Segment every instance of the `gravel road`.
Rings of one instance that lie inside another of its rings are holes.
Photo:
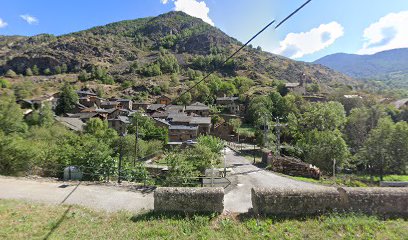
[[[42,181],[19,178],[0,177],[0,198],[7,199],[21,199],[56,204],[76,204],[99,210],[104,210],[110,212],[121,210],[127,210],[135,213],[153,209],[153,193],[150,191],[141,191],[130,187],[126,187],[95,185],[83,183],[79,185],[73,182]],[[251,188],[256,187],[274,187],[301,188],[327,188],[324,186],[293,180],[259,168],[251,164],[250,160],[240,156],[228,148],[226,150],[226,160],[228,167],[232,169],[231,173],[226,177],[231,181],[231,185],[225,189],[225,193],[224,203],[226,211],[239,213],[246,212],[252,207],[251,198]]]
[[[7,199],[19,199],[56,204],[78,204],[90,208],[112,212],[122,210],[127,210],[135,213],[153,209],[153,195],[151,192],[145,193],[127,188],[122,188],[116,187],[92,185],[64,182],[52,182],[31,180],[14,178],[0,177],[0,198]]]

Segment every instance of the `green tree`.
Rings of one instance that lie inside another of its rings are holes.
[[[54,121],[54,113],[52,110],[51,104],[49,103],[45,103],[43,107],[39,110],[39,122],[40,126],[47,127],[49,127],[53,125]]]
[[[11,86],[10,82],[8,80],[1,78],[0,79],[0,88],[10,88]]]
[[[78,76],[78,80],[82,82],[84,82],[88,80],[89,80],[89,74],[85,71],[87,70],[81,70]]]
[[[389,149],[390,149],[391,137],[395,127],[393,121],[388,117],[379,119],[378,126],[371,130],[368,138],[363,147],[359,152],[357,156],[361,162],[366,164],[367,167],[370,171],[370,175],[378,174],[382,182],[383,176],[392,159]]]
[[[175,73],[174,72],[171,76],[170,86],[175,87],[179,85],[180,84],[179,75]]]
[[[75,105],[78,101],[78,96],[72,86],[67,82],[63,85],[63,86],[60,91],[60,96],[57,103],[56,110],[56,114],[58,115],[72,111],[74,109]]]
[[[189,186],[196,186],[193,182],[195,178],[199,177],[199,171],[197,171],[193,164],[193,162],[188,160],[185,154],[181,154],[178,152],[171,152],[166,156],[165,160],[168,166],[168,172],[163,183],[164,186],[174,186],[172,187],[180,186],[184,187]]]
[[[306,110],[302,115],[301,123],[304,125],[306,130],[311,130],[316,129],[320,131],[340,129],[345,125],[346,119],[344,108],[340,103],[336,102],[329,102],[327,103],[313,103],[309,105]]]
[[[43,73],[45,74],[43,75],[51,75],[52,73],[50,69],[49,68],[45,68],[47,69],[44,69]]]
[[[178,98],[177,104],[182,105],[187,105],[191,103],[192,99],[191,93],[189,92],[187,92],[185,93]]]
[[[221,151],[224,147],[224,145],[220,138],[214,136],[208,135],[204,136],[199,136],[197,139],[197,145],[200,146],[204,146],[208,148],[212,152],[219,155],[221,154]]]
[[[32,162],[35,157],[35,152],[30,143],[24,140],[21,136],[11,135],[6,135],[0,130],[0,174],[5,175],[15,175],[19,174],[24,173],[32,166]]]
[[[242,123],[241,119],[237,118],[233,118],[235,119],[230,119],[228,122],[229,125],[233,127],[234,131],[239,131],[237,130],[241,127]]]
[[[32,70],[30,69],[32,68],[27,68],[25,72],[25,75],[28,76],[32,76],[33,74]]]
[[[341,135],[340,131],[336,130],[332,131],[328,130],[324,131],[318,131],[316,128],[311,131],[305,133],[303,137],[297,144],[298,147],[303,150],[303,153],[305,161],[314,165],[318,167],[327,173],[332,173],[332,168],[334,159],[336,162],[336,166],[340,167],[345,163],[347,158],[349,154],[347,146]]]
[[[19,106],[16,102],[14,96],[9,96],[4,94],[0,96],[0,130],[7,134],[14,133],[23,133],[27,130],[27,126],[24,121],[23,118],[23,113]]]
[[[390,171],[394,173],[405,174],[407,173],[408,161],[408,123],[404,121],[395,124],[395,129],[391,135],[390,140],[389,149],[389,153],[391,157],[391,163],[389,167]]]
[[[56,66],[54,70],[54,73],[57,74],[61,74],[62,72],[62,70],[60,66]]]
[[[68,67],[64,62],[61,66],[61,72],[63,73],[67,73],[68,69]]]
[[[248,121],[257,125],[263,124],[263,117],[266,116],[269,120],[271,117],[270,109],[271,110],[273,106],[271,99],[266,96],[254,96],[256,97],[252,98],[249,104],[246,117]]]
[[[306,89],[307,92],[314,93],[318,93],[320,90],[320,85],[316,83],[311,83],[313,84],[308,85]]]
[[[86,124],[84,128],[84,132],[92,135],[99,139],[103,140],[108,143],[113,141],[117,136],[117,134],[115,130],[111,128],[109,128],[108,123],[107,121],[104,121],[98,118],[91,118]]]
[[[7,70],[7,71],[5,75],[7,77],[13,78],[17,76],[17,74],[11,69]]]
[[[347,121],[344,130],[346,140],[350,148],[352,153],[356,153],[362,147],[368,136],[370,130],[368,121],[370,116],[370,111],[366,108],[356,108],[351,110],[350,114],[347,118]]]
[[[130,134],[135,134],[137,129],[138,129],[139,134],[140,138],[147,141],[152,140],[160,140],[166,143],[167,143],[168,135],[167,129],[159,127],[156,126],[153,119],[150,118],[142,115],[141,113],[134,113],[132,116],[131,120],[131,124],[128,129]]]
[[[32,67],[32,71],[33,75],[39,75],[40,73],[39,69],[38,69],[37,65],[35,65]]]

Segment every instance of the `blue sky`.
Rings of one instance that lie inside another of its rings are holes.
[[[157,15],[173,10],[179,10],[200,18],[243,42],[248,39],[272,19],[281,20],[306,0],[115,0],[74,0],[66,1],[44,0],[2,0],[0,15],[0,35],[34,35],[42,33],[49,33],[58,35],[86,29],[95,26],[117,21]],[[287,56],[297,60],[312,61],[326,55],[339,52],[369,54],[393,48],[408,47],[408,0],[313,0],[310,4],[289,21],[276,31],[271,29],[263,33],[252,45],[261,46],[264,50]]]

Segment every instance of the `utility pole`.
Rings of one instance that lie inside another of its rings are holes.
[[[224,142],[224,177],[226,177],[226,145]]]
[[[264,141],[264,147],[268,146],[267,145],[267,135],[268,129],[266,117],[266,114],[264,114],[264,135],[263,133]]]
[[[136,162],[138,159],[138,140],[139,136],[138,127],[138,120],[136,117],[136,126],[135,141],[135,157],[133,163],[133,167],[135,167],[136,163]]]
[[[125,139],[123,139],[126,134],[126,132],[121,134],[120,147],[119,157],[118,174],[118,181],[119,185],[121,183],[121,179],[122,165],[123,149],[123,140]]]
[[[256,162],[255,153],[256,149],[255,148],[256,144],[255,146],[255,141],[254,139],[253,148],[253,162],[255,165]]]

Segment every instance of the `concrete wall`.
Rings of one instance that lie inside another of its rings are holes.
[[[201,212],[213,212],[222,213],[224,209],[224,188],[185,188],[181,187],[179,188],[157,188],[154,193],[154,210],[160,212],[184,212],[188,213]]]
[[[336,188],[325,187],[313,189],[300,189],[292,190],[281,188],[272,188],[268,189],[256,188],[252,189],[252,201],[253,209],[256,214],[265,215],[295,216],[320,214],[325,212],[334,211],[343,211],[360,212],[368,214],[376,214],[388,216],[397,216],[408,217],[408,188]]]

